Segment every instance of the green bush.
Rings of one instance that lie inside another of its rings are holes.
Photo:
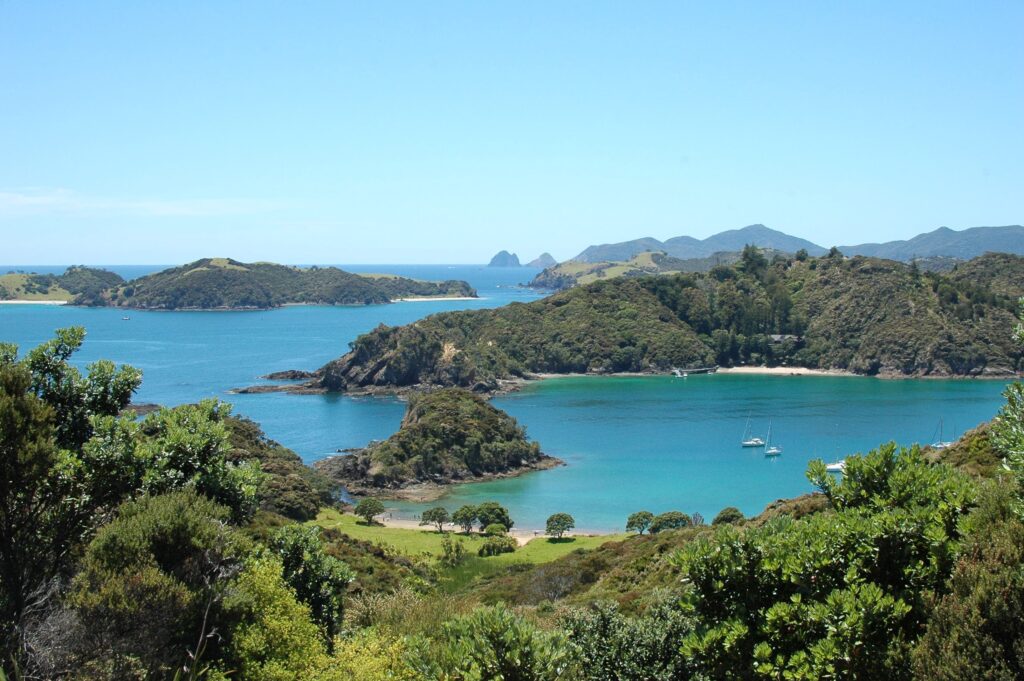
[[[488,537],[479,548],[477,553],[481,557],[486,557],[498,555],[504,553],[510,553],[515,551],[517,547],[517,542],[514,537],[506,535]]]

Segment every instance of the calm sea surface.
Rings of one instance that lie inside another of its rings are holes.
[[[561,378],[532,384],[520,393],[495,398],[494,403],[520,420],[545,451],[566,461],[565,467],[494,482],[458,486],[440,502],[450,508],[494,498],[508,505],[519,527],[538,528],[553,511],[572,513],[581,529],[618,530],[634,510],[701,512],[708,520],[724,506],[733,505],[751,515],[773,500],[811,491],[803,473],[809,460],[820,457],[830,461],[889,440],[905,443],[933,441],[941,418],[946,439],[994,416],[1001,403],[1002,383],[992,381],[886,380],[840,377],[787,377],[712,375],[678,379],[670,377]],[[344,266],[355,272],[387,272],[423,279],[466,279],[483,297],[477,301],[418,302],[364,307],[294,307],[262,312],[148,312],[27,305],[0,307],[0,340],[17,342],[25,350],[51,337],[57,327],[82,324],[89,330],[85,346],[75,357],[80,366],[103,357],[132,364],[145,372],[137,401],[174,405],[212,396],[230,400],[238,413],[259,421],[267,433],[309,461],[392,434],[405,409],[398,399],[280,395],[227,395],[229,389],[259,382],[258,375],[281,369],[313,369],[344,353],[350,340],[380,324],[404,324],[436,311],[490,307],[536,299],[537,294],[515,286],[532,278],[536,270],[454,266]],[[785,449],[781,457],[768,460],[758,451],[738,447],[749,416],[754,433],[764,437],[771,420],[774,440]],[[127,277],[137,277],[162,267],[110,267]],[[63,267],[0,266],[0,273],[15,269],[61,272]],[[416,514],[423,506],[392,503],[399,514]]]

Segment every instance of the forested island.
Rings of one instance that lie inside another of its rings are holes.
[[[769,258],[750,246],[735,264],[715,266],[705,273],[616,278],[576,287],[530,303],[516,303],[496,309],[439,313],[402,327],[380,327],[355,339],[349,353],[314,372],[305,384],[287,389],[356,392],[387,392],[419,386],[462,386],[486,393],[502,389],[506,382],[544,374],[636,372],[664,372],[676,367],[755,365],[804,367],[885,376],[1009,376],[1022,369],[1022,351],[1011,339],[1024,267],[1024,258],[1002,254],[983,255],[947,273],[922,272],[912,265],[866,257],[845,258],[837,251],[818,259],[804,255]]]
[[[538,444],[527,440],[525,430],[514,418],[496,408],[477,395],[463,389],[447,388],[411,396],[400,429],[389,438],[348,454],[326,458],[316,462],[315,468],[334,482],[343,485],[350,494],[417,498],[421,499],[440,496],[444,485],[514,475],[559,465],[560,461],[542,453]]]
[[[83,267],[70,268],[62,275],[10,274],[0,280],[0,299],[17,299],[62,300],[74,305],[109,306],[139,309],[178,310],[266,309],[295,304],[344,305],[382,304],[405,298],[477,297],[476,291],[464,281],[451,280],[440,282],[421,281],[392,275],[358,275],[333,267],[316,267],[302,268],[271,263],[244,263],[226,258],[206,258],[129,281],[111,272]]]

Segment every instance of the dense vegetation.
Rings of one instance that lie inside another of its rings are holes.
[[[475,296],[475,292],[463,281],[427,282],[392,276],[361,276],[331,267],[311,267],[307,269],[267,263],[243,263],[228,259],[207,258],[179,267],[170,269],[133,280],[108,292],[106,304],[135,308],[168,309],[271,308],[287,304],[332,304],[341,305],[386,303],[401,297],[437,296]]]
[[[462,389],[450,388],[411,396],[400,429],[386,440],[374,443],[354,453],[321,460],[315,464],[317,469],[355,494],[372,493],[380,489],[393,489],[424,482],[445,483],[470,480],[496,474],[514,473],[552,465],[554,460],[541,453],[539,445],[526,439],[525,429],[510,416],[494,407],[477,395]]]
[[[248,422],[232,418],[226,405],[213,401],[154,412],[140,421],[121,415],[140,379],[138,371],[100,361],[80,372],[68,362],[84,335],[72,328],[22,357],[9,345],[0,345],[0,635],[3,670],[15,678],[129,679],[516,680],[835,679],[1017,679],[1023,675],[1024,617],[1024,384],[1013,384],[998,418],[954,448],[929,453],[886,445],[863,456],[849,456],[842,480],[832,477],[819,460],[807,472],[821,493],[776,504],[754,519],[725,508],[710,526],[681,512],[633,514],[636,531],[664,522],[660,531],[606,543],[575,537],[534,541],[519,549],[505,533],[513,521],[498,503],[458,509],[450,518],[484,528],[485,536],[383,529],[322,509],[315,524],[298,524],[268,509],[281,507],[264,466],[295,461]],[[437,547],[429,557],[412,557],[352,536],[378,537],[392,531],[411,547]],[[557,533],[573,522],[557,512],[549,520]],[[294,471],[318,495],[316,477]]]
[[[645,371],[707,365],[764,364],[847,370],[863,374],[926,375],[1008,374],[1021,368],[1022,352],[1011,340],[1016,300],[987,286],[980,274],[989,262],[1000,268],[999,282],[1024,269],[1024,258],[983,258],[955,278],[890,261],[858,257],[846,259],[836,251],[826,257],[765,258],[757,249],[748,248],[736,265],[713,267],[708,273],[612,279],[574,288],[534,302],[495,309],[435,314],[403,327],[380,327],[354,340],[349,353],[323,367],[313,385],[329,390],[353,391],[421,385],[473,386],[480,390],[497,389],[500,380],[544,373]]]

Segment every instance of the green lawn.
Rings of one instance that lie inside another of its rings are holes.
[[[475,579],[493,574],[517,563],[538,564],[552,561],[578,549],[591,549],[609,541],[617,541],[626,538],[626,534],[591,536],[579,536],[559,541],[541,537],[532,540],[512,553],[486,558],[476,556],[477,549],[484,540],[481,536],[456,534],[457,539],[465,542],[467,551],[471,557],[457,568],[448,571],[444,576],[444,587],[449,590],[457,590]],[[440,554],[442,535],[425,527],[421,530],[398,528],[389,528],[377,525],[369,526],[354,515],[341,513],[334,509],[323,509],[313,523],[326,528],[334,528],[355,538],[391,546],[401,552],[416,556],[426,553],[436,556]]]

